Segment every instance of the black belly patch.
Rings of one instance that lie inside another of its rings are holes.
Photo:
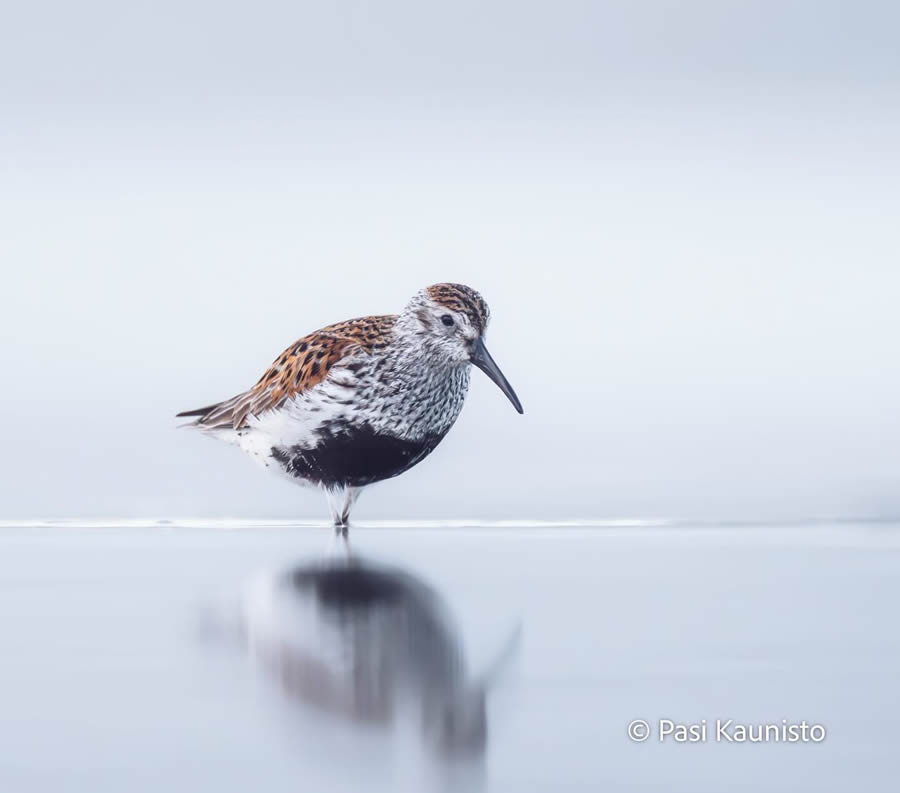
[[[343,425],[326,429],[321,435],[318,443],[312,450],[300,446],[272,448],[272,457],[292,476],[329,487],[352,486],[360,487],[399,475],[422,460],[437,446],[444,435],[430,435],[420,440],[411,441],[376,432],[367,425],[353,426]]]

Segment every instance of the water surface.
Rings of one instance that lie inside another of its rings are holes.
[[[320,791],[463,789],[502,791],[693,790],[841,791],[892,786],[897,764],[900,649],[896,615],[900,584],[900,533],[895,525],[723,526],[495,524],[361,526],[350,535],[353,559],[405,582],[401,588],[322,607],[303,587],[280,603],[275,633],[259,633],[259,612],[249,608],[261,585],[300,570],[348,563],[325,528],[277,523],[123,523],[4,525],[0,530],[0,791],[306,789]],[[819,722],[828,729],[823,743],[738,745],[631,742],[625,728],[635,718],[657,721]],[[437,751],[429,727],[448,704],[468,716],[472,681],[484,687],[484,733],[464,757]],[[374,719],[315,700],[320,678],[298,689],[296,660],[321,662],[337,691],[376,709]],[[262,637],[290,650],[274,666]]]

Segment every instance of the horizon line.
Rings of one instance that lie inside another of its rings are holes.
[[[900,524],[900,516],[839,516],[835,517],[775,518],[768,519],[712,518],[592,518],[552,520],[519,518],[513,519],[454,518],[440,519],[379,519],[354,522],[353,529],[455,529],[462,528],[497,529],[662,528],[761,528],[842,525]],[[285,528],[332,528],[331,520],[306,518],[190,517],[153,518],[149,517],[132,518],[101,517],[97,518],[68,517],[50,518],[0,519],[0,529],[29,528],[57,528],[61,527],[110,529],[123,528],[203,528],[229,530],[248,528],[272,529]]]

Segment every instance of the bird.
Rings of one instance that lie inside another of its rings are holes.
[[[469,386],[472,365],[480,369],[500,388],[520,415],[524,413],[519,397],[487,350],[485,339],[491,312],[483,297],[471,287],[456,283],[438,283],[417,291],[399,314],[365,316],[332,324],[307,334],[285,349],[251,388],[221,402],[175,414],[191,420],[185,426],[236,445],[263,466],[294,481],[325,491],[335,531],[346,538],[353,506],[363,488],[400,475],[425,459],[446,435],[460,414]]]

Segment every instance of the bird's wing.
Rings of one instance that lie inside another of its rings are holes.
[[[314,387],[325,380],[333,366],[346,357],[358,351],[372,352],[385,347],[396,319],[396,315],[383,315],[358,318],[327,326],[297,340],[280,355],[252,388],[226,401],[176,415],[197,417],[194,425],[206,429],[237,429],[247,426],[248,416],[257,415],[278,407],[288,400]]]

